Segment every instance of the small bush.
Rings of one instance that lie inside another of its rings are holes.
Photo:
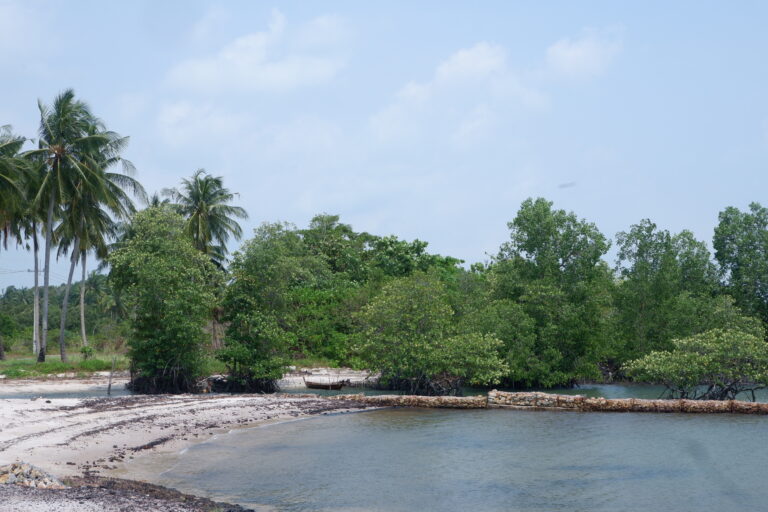
[[[94,353],[94,349],[92,347],[88,346],[85,346],[81,347],[80,352],[82,356],[84,361],[86,361],[92,357],[93,357]]]

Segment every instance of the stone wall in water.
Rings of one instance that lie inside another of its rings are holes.
[[[768,414],[768,403],[737,401],[728,401],[672,399],[653,400],[628,398],[624,399],[590,398],[580,395],[565,395],[536,392],[508,392],[493,390],[485,396],[456,397],[452,396],[383,395],[369,396],[358,394],[327,396],[328,400],[342,400],[353,401],[376,407],[411,407],[477,409],[482,408],[506,408],[524,410],[567,410],[587,412],[625,412],[710,413]],[[294,397],[305,395],[285,395]]]
[[[352,395],[342,395],[328,396],[327,398],[333,400],[350,400],[363,403],[370,406],[387,407],[399,406],[406,407],[447,408],[476,409],[479,408],[486,408],[488,400],[486,396],[473,396],[467,397],[445,396],[390,395],[382,395],[366,396],[362,394],[356,394]]]
[[[499,408],[561,410],[593,411],[610,412],[666,412],[768,414],[768,403],[737,401],[730,401],[671,399],[650,400],[629,398],[624,399],[589,398],[579,395],[562,395],[537,392],[506,392],[494,390],[488,393],[488,408]]]

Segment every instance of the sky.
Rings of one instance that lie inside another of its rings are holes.
[[[200,167],[221,176],[251,217],[242,224],[247,237],[261,222],[288,221],[302,227],[317,213],[338,214],[358,231],[429,241],[429,250],[474,262],[487,260],[508,237],[507,225],[527,197],[543,197],[593,223],[609,238],[646,217],[674,233],[686,228],[709,244],[719,212],[729,205],[744,209],[753,200],[765,204],[768,147],[767,2],[672,2],[554,1],[546,2],[346,1],[302,2],[105,1],[0,1],[0,125],[11,124],[15,132],[34,139],[39,121],[37,99],[49,103],[63,89],[72,88],[112,130],[132,138],[124,156],[133,162],[148,193],[175,186]],[[0,288],[32,285],[31,254],[14,248],[0,252]],[[67,264],[63,257],[53,269],[52,283],[66,280]]]

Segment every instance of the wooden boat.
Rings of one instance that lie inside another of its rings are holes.
[[[336,390],[340,390],[345,385],[349,384],[349,380],[344,380],[333,382],[329,381],[327,382],[309,381],[305,378],[303,378],[304,383],[307,388],[313,389]]]

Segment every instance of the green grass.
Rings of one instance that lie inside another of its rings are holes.
[[[73,349],[69,355],[69,362],[62,363],[58,354],[47,354],[45,363],[37,363],[36,358],[29,354],[11,353],[6,354],[7,360],[0,362],[0,375],[4,375],[9,379],[41,377],[63,373],[74,373],[82,376],[99,371],[107,371],[111,369],[113,356],[117,358],[115,370],[127,370],[129,365],[128,358],[124,354],[98,353],[87,360],[83,360],[82,355]],[[299,367],[338,367],[337,363],[333,360],[317,357],[309,357],[293,360],[289,364]],[[204,361],[202,374],[207,375],[223,374],[227,373],[227,367],[213,356],[207,356]]]
[[[0,361],[0,375],[5,375],[8,379],[38,377],[63,373],[71,373],[86,374],[98,371],[109,371],[112,366],[112,354],[98,354],[94,357],[84,361],[79,354],[73,354],[69,356],[69,362],[61,362],[59,355],[47,355],[45,363],[37,363],[35,357],[25,354],[9,354],[6,361]],[[128,362],[124,355],[114,355],[117,357],[115,370],[124,370],[128,368]]]
[[[204,360],[202,374],[207,376],[227,373],[227,368],[225,364],[217,359],[213,355],[207,356]]]

